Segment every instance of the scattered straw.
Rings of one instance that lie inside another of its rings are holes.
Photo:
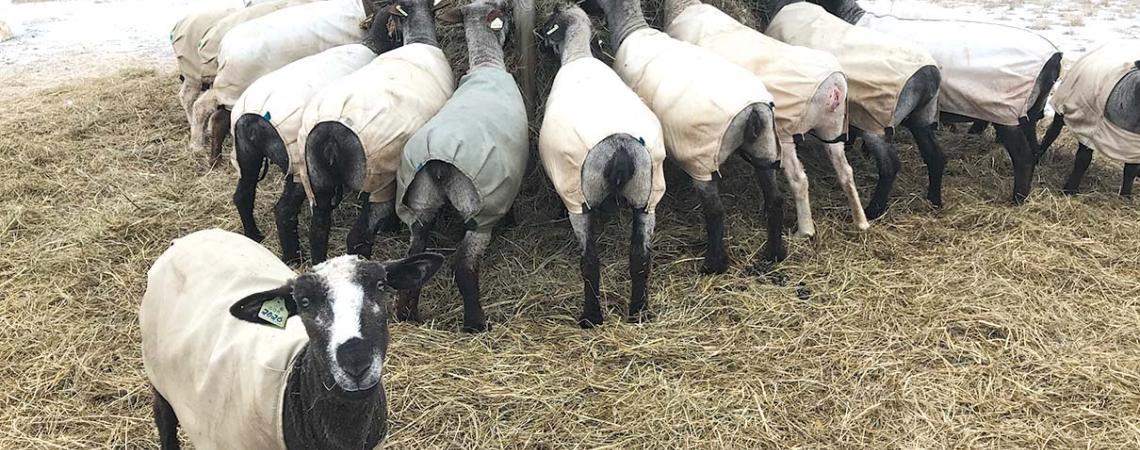
[[[1067,447],[1140,445],[1139,208],[1115,195],[1120,169],[1097,160],[1083,185],[1091,193],[1072,199],[1055,194],[1071,163],[1074,141],[1067,132],[1038,170],[1030,203],[1018,209],[1007,205],[1012,177],[1007,155],[991,138],[939,132],[949,158],[944,211],[932,211],[922,199],[926,173],[908,136],[899,136],[903,168],[889,214],[866,233],[856,233],[825,157],[805,154],[819,234],[813,241],[793,240],[779,276],[756,277],[747,270],[764,239],[758,187],[746,167],[734,161],[724,170],[732,266],[729,274],[709,277],[697,275],[704,238],[697,202],[685,179],[674,172],[658,217],[651,304],[656,319],[640,327],[619,322],[629,288],[625,262],[629,216],[622,212],[604,228],[602,282],[607,324],[587,332],[574,327],[581,294],[573,233],[554,211],[557,199],[541,178],[532,178],[517,203],[518,225],[502,232],[483,263],[484,304],[494,330],[474,337],[457,332],[462,307],[446,271],[427,287],[422,304],[426,325],[394,324],[385,375],[391,411],[392,448],[580,447],[743,448],[763,446],[856,447]],[[235,180],[232,168],[205,169],[203,155],[190,154],[174,76],[141,70],[7,100],[0,116],[0,410],[0,448],[152,448],[156,441],[139,350],[136,310],[150,263],[178,236],[207,227],[240,230],[230,199]],[[256,214],[268,235],[281,178],[274,173],[261,183]],[[865,199],[874,182],[870,158],[856,152],[849,154]],[[407,232],[378,237],[378,257],[394,257],[406,248]],[[353,210],[349,204],[338,213],[332,251],[340,253]],[[460,227],[446,222],[437,233],[432,247],[453,249]],[[545,57],[540,87],[548,85],[552,59]]]

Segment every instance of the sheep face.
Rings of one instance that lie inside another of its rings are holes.
[[[315,363],[318,372],[325,372],[323,385],[338,387],[337,391],[346,395],[365,395],[371,393],[379,384],[388,342],[388,334],[386,306],[396,291],[417,288],[427,281],[441,265],[443,258],[436,254],[420,254],[400,260],[384,262],[369,261],[357,256],[344,256],[328,260],[276,290],[254,295],[240,301],[231,308],[231,313],[240,319],[256,322],[264,322],[258,315],[261,305],[267,301],[283,297],[289,316],[300,315],[309,338],[308,353]]]
[[[511,5],[508,1],[502,0],[474,0],[471,3],[460,8],[464,17],[469,19],[467,24],[479,23],[488,28],[495,36],[500,47],[506,42],[507,35],[512,17]],[[473,18],[476,20],[469,20]]]
[[[564,51],[570,30],[575,29],[581,30],[581,24],[585,24],[586,33],[590,33],[590,23],[588,17],[582,9],[575,6],[560,3],[555,6],[555,10],[543,25],[537,31],[540,42],[550,49],[556,54],[561,55]],[[589,36],[585,38],[588,42]]]

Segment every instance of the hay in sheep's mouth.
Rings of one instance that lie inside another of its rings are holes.
[[[735,161],[724,168],[730,250],[734,263],[726,276],[697,275],[704,238],[701,216],[687,181],[674,173],[658,216],[650,304],[655,320],[640,327],[621,323],[627,288],[628,214],[620,214],[605,227],[601,245],[607,325],[588,332],[574,327],[582,296],[573,233],[554,211],[558,200],[540,175],[533,174],[517,203],[518,226],[502,231],[483,263],[484,306],[495,330],[477,337],[457,333],[462,307],[446,270],[427,287],[421,304],[425,325],[394,324],[385,377],[392,419],[388,443],[394,448],[464,447],[569,447],[746,448],[762,446],[855,447],[1069,447],[1140,441],[1140,305],[1139,208],[1115,196],[1120,168],[1098,160],[1083,183],[1088,194],[1072,199],[1055,193],[1071,164],[1074,141],[1068,132],[1037,170],[1034,195],[1024,208],[1007,206],[1012,176],[1007,155],[991,138],[939,132],[948,160],[944,211],[932,211],[923,198],[927,176],[906,133],[899,136],[903,166],[889,214],[866,233],[853,232],[843,196],[824,157],[806,154],[819,235],[811,241],[789,240],[790,256],[776,275],[754,276],[748,268],[764,240],[760,193],[749,169]],[[207,227],[241,230],[230,200],[236,176],[230,166],[207,170],[202,155],[190,154],[174,74],[131,71],[9,100],[0,116],[0,440],[0,448],[154,447],[149,393],[140,359],[136,312],[150,263],[178,236]],[[273,236],[272,209],[282,182],[275,172],[261,183],[256,212],[264,233]],[[873,187],[875,169],[865,154],[850,153],[864,199]],[[407,231],[378,237],[377,257],[395,257],[406,248]],[[349,201],[339,210],[333,253],[340,252],[354,209]],[[441,225],[432,246],[449,251],[459,234],[459,223]],[[545,91],[557,61],[544,55],[539,85]],[[460,61],[455,30],[448,30],[448,53]],[[786,225],[794,223],[789,195]]]

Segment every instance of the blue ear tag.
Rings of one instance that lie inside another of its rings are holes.
[[[267,111],[263,114],[263,118],[268,121],[270,121],[272,117],[270,112],[268,111]]]
[[[644,145],[645,145],[645,141],[644,137],[639,137],[638,139],[641,144]]]

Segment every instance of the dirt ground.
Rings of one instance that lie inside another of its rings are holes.
[[[856,232],[825,156],[804,154],[819,233],[813,240],[789,239],[790,256],[775,273],[757,274],[750,267],[765,238],[759,190],[749,169],[735,160],[724,169],[732,269],[725,275],[699,276],[704,234],[697,199],[682,175],[670,169],[669,190],[658,214],[650,303],[655,319],[639,326],[620,322],[629,290],[626,263],[629,214],[618,213],[605,228],[600,248],[606,325],[586,332],[575,327],[581,293],[573,233],[551,206],[559,201],[541,178],[530,177],[516,204],[519,224],[501,231],[483,263],[482,290],[492,332],[474,336],[458,333],[461,305],[447,270],[425,289],[422,325],[394,323],[384,380],[390,403],[389,448],[961,448],[1115,448],[1140,447],[1140,208],[1117,195],[1121,166],[1096,159],[1076,198],[1056,192],[1072,164],[1075,141],[1067,131],[1038,167],[1029,204],[1010,206],[1011,170],[1007,155],[992,139],[943,130],[938,135],[948,157],[944,210],[934,210],[924,201],[925,170],[907,133],[898,135],[902,169],[888,215],[866,232]],[[189,0],[146,6],[169,23],[136,24],[120,45],[110,31],[80,51],[52,36],[63,25],[30,19],[25,7],[72,9],[142,7],[143,2],[117,1],[1,5],[21,12],[20,36],[0,45],[0,81],[31,73],[43,75],[18,87],[0,85],[0,246],[0,448],[153,448],[156,441],[139,350],[137,311],[148,267],[173,238],[207,227],[240,230],[230,199],[236,178],[232,167],[206,168],[203,155],[188,152],[185,119],[176,99],[177,80],[164,43],[169,26]],[[261,183],[256,212],[264,232],[273,235],[272,212],[282,178],[273,172]],[[849,153],[864,200],[874,186],[875,168],[866,154]],[[406,248],[407,230],[378,236],[377,257],[396,257]],[[434,236],[434,250],[451,253],[461,227],[453,220],[442,223]],[[64,69],[97,60],[102,41],[124,59],[77,74]],[[331,253],[340,253],[354,207],[339,210]],[[785,229],[792,229],[794,213],[788,200]],[[42,53],[16,48],[42,44]],[[998,15],[1001,8],[970,3]]]

